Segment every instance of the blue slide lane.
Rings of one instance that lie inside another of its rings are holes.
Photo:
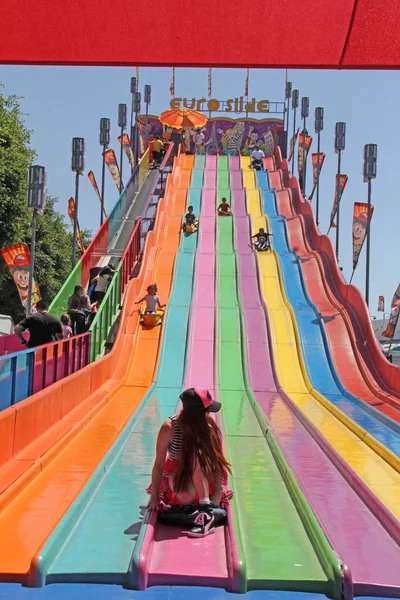
[[[261,190],[263,210],[268,217],[273,238],[273,246],[277,253],[279,258],[286,295],[295,312],[305,364],[314,389],[323,395],[333,404],[398,456],[400,456],[400,435],[394,430],[395,422],[388,418],[382,419],[380,413],[346,390],[342,384],[335,369],[330,351],[325,329],[317,308],[307,294],[299,259],[296,253],[291,250],[289,245],[285,217],[278,214],[275,190],[269,190],[268,174],[261,172],[257,172],[257,182]]]
[[[164,328],[155,382],[146,395],[117,440],[101,463],[85,488],[49,538],[41,553],[37,585],[54,582],[107,583],[135,586],[135,573],[131,572],[131,560],[136,544],[141,545],[146,525],[142,525],[142,515],[149,498],[145,490],[151,480],[151,472],[155,454],[155,442],[158,431],[163,421],[175,411],[184,380],[186,365],[186,350],[189,333],[189,321],[193,287],[198,235],[183,236],[176,258],[173,284],[164,321]],[[199,214],[201,199],[201,190],[190,185],[187,202],[194,206],[195,213]]]

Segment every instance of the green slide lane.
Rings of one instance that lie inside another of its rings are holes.
[[[281,474],[253,409],[255,400],[248,388],[244,364],[244,355],[239,294],[237,286],[237,270],[233,231],[234,221],[228,217],[218,217],[217,223],[217,370],[219,397],[223,405],[222,415],[228,459],[232,465],[232,484],[235,494],[233,509],[236,530],[240,532],[246,561],[248,590],[257,589],[274,589],[321,592],[332,592],[332,585],[322,567],[286,484]],[[224,196],[231,202],[230,189],[219,187],[216,200],[218,204]],[[218,163],[218,181],[230,181],[220,172],[225,167]]]

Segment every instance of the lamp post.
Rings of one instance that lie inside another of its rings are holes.
[[[131,103],[131,110],[130,127],[130,131],[131,147],[133,151],[134,149],[135,144],[134,141],[133,118],[134,110],[134,95],[137,90],[137,84],[136,77],[131,77],[130,83]]]
[[[83,175],[84,171],[85,151],[85,139],[76,137],[72,139],[72,156],[71,167],[72,171],[76,173],[75,182],[75,205],[74,216],[73,239],[72,266],[74,268],[76,261],[76,245],[78,226],[78,211],[79,189],[79,175]]]
[[[306,124],[306,120],[309,115],[309,97],[302,97],[301,104],[301,117],[303,120],[303,164],[302,187],[302,191],[303,197],[305,196],[306,184],[306,163],[307,155],[306,150],[305,137],[307,134]]]
[[[151,85],[145,85],[144,90],[144,101],[146,105],[145,129],[145,150],[147,149],[148,141],[148,115],[149,105],[151,102]]]
[[[285,93],[286,105],[286,157],[288,157],[289,149],[289,113],[290,105],[289,103],[292,96],[292,83],[288,81],[286,83]]]
[[[123,189],[123,141],[124,129],[126,129],[127,123],[127,104],[119,104],[118,109],[118,125],[120,128],[121,145],[120,152],[120,194]]]
[[[317,142],[318,164],[317,178],[316,199],[316,219],[317,227],[319,224],[319,187],[320,167],[321,169],[320,160],[320,134],[323,129],[324,125],[324,107],[317,107],[315,110],[315,131],[317,134]]]
[[[292,91],[292,109],[294,110],[293,129],[293,142],[294,142],[296,127],[296,110],[298,106],[299,96],[299,91],[296,89]],[[295,154],[294,149],[293,147],[292,162],[292,174],[294,174],[294,160]]]
[[[345,147],[346,123],[342,122],[337,122],[335,128],[335,151],[338,155],[337,187],[336,193],[337,195],[337,216],[336,239],[336,253],[337,259],[339,262],[339,244],[340,222],[340,186],[341,164],[341,154]]]
[[[99,137],[100,144],[103,148],[102,157],[102,171],[101,194],[101,204],[100,227],[103,223],[104,212],[105,192],[105,153],[110,143],[110,119],[106,118],[101,118],[100,121],[100,139]]]
[[[33,212],[32,216],[31,231],[30,262],[27,305],[27,316],[30,316],[32,305],[32,298],[34,275],[35,252],[36,240],[36,235],[37,215],[42,213],[44,209],[46,200],[45,194],[46,178],[46,172],[45,167],[37,165],[32,165],[28,171],[27,208]]]
[[[135,115],[135,149],[134,154],[135,166],[137,166],[139,161],[139,137],[138,118],[141,108],[141,92],[136,91],[133,98],[133,108]]]
[[[377,166],[377,144],[366,144],[364,148],[364,182],[368,182],[368,199],[367,222],[367,228],[366,232],[367,240],[366,271],[366,281],[365,298],[368,307],[369,305],[369,290],[370,268],[370,229],[371,207],[371,180],[376,178]]]

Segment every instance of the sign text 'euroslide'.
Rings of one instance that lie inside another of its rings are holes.
[[[208,100],[204,98],[197,99],[193,98],[173,98],[170,103],[171,110],[184,107],[200,111],[207,110],[213,112],[223,112],[228,113],[232,112],[237,113],[269,113],[269,100],[260,100],[258,101],[254,98],[247,102],[241,95],[239,98],[233,98],[226,100],[222,100],[212,99]]]

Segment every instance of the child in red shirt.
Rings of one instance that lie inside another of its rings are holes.
[[[220,216],[231,216],[232,214],[230,205],[227,203],[227,199],[224,197],[221,202],[217,209],[219,217]]]

